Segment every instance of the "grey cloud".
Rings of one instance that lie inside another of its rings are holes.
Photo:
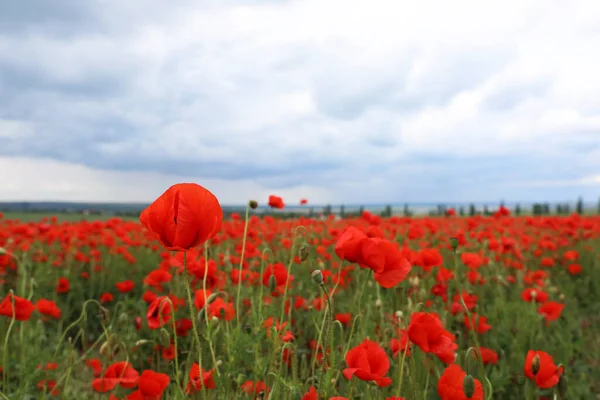
[[[265,33],[250,23],[239,32],[227,26],[229,19],[217,20],[210,33],[191,25],[184,29],[179,26],[188,14],[220,17],[224,1],[166,3],[158,0],[122,2],[117,1],[47,2],[0,2],[0,91],[0,118],[32,122],[34,129],[32,137],[0,137],[0,155],[24,155],[50,158],[107,170],[156,172],[225,180],[250,179],[272,189],[306,185],[329,189],[339,197],[373,200],[384,198],[412,201],[489,195],[496,198],[511,187],[508,182],[526,179],[576,178],[591,168],[575,155],[594,152],[593,122],[577,127],[567,121],[565,129],[578,128],[576,136],[567,136],[562,132],[534,132],[536,136],[505,140],[495,135],[506,121],[537,129],[535,122],[553,103],[552,80],[518,86],[510,83],[482,100],[482,110],[459,108],[444,113],[458,93],[481,87],[503,72],[511,59],[521,57],[501,44],[477,49],[458,42],[444,49],[418,40],[395,53],[391,45],[382,59],[362,59],[362,54],[345,54],[326,38],[326,32],[311,41],[282,31]],[[258,4],[282,11],[286,4],[269,0],[247,2],[240,0],[230,4],[249,6]],[[535,104],[529,115],[517,115],[513,109],[526,97]],[[466,156],[485,152],[486,157]],[[419,115],[431,116],[418,122]],[[412,74],[421,64],[422,72]]]
[[[369,108],[382,108],[394,110],[399,113],[414,112],[429,106],[441,106],[448,103],[454,96],[463,91],[473,89],[504,68],[514,55],[509,51],[497,51],[475,49],[447,58],[442,58],[429,70],[415,82],[409,82],[409,75],[412,64],[406,61],[398,62],[392,72],[388,65],[385,71],[372,70],[367,73],[352,69],[330,70],[318,85],[315,95],[320,111],[332,117],[342,119],[354,119],[359,117]],[[416,63],[419,59],[419,53],[414,52],[414,58],[410,58]]]
[[[16,1],[0,1],[0,32],[12,35],[25,35],[41,31],[60,36],[70,36],[78,34],[83,27],[89,28],[97,24],[97,19],[90,10],[93,1],[85,2],[65,0],[54,0],[50,1],[40,0],[20,0]]]

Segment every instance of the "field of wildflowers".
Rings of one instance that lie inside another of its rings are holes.
[[[143,212],[139,221],[120,220],[59,222],[55,217],[28,223],[0,216],[0,398],[5,399],[274,399],[278,400],[405,399],[595,399],[600,395],[600,216],[515,217],[502,207],[492,216],[458,217],[450,210],[445,217],[384,218],[365,212],[360,217],[279,219],[275,216],[252,216],[256,202],[249,202],[246,213],[226,219],[214,194],[194,183],[173,185]],[[272,195],[268,203],[274,208],[284,208],[283,200]]]

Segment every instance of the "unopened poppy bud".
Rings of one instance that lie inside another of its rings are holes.
[[[302,245],[299,250],[300,260],[303,262],[307,260],[310,254],[308,243],[307,245],[306,243]]]
[[[205,307],[200,310],[200,311],[197,315],[197,321],[203,321],[206,316],[206,309]]]
[[[246,380],[246,376],[242,374],[239,374],[236,379],[236,381],[238,384],[238,386],[242,385],[245,381]]]
[[[323,275],[321,271],[321,270],[316,269],[318,270],[314,270],[311,274],[311,277],[316,283],[320,285],[323,284]]]
[[[560,302],[564,302],[564,301],[566,297],[562,292],[559,296],[559,300]]]
[[[381,299],[377,299],[375,303],[376,308],[380,308],[382,307],[382,303]]]
[[[164,328],[161,328],[160,332],[159,339],[160,344],[164,347],[169,347],[170,345],[170,335],[168,331]]]
[[[450,240],[450,244],[453,250],[456,250],[459,244],[459,242],[458,238],[454,237],[451,237]]]
[[[151,341],[144,339],[142,339],[135,342],[135,347],[137,347],[144,344],[148,343]]]
[[[205,306],[210,304],[214,302],[216,299],[218,295],[218,293],[213,293],[207,298]]]
[[[401,311],[397,311],[396,310],[395,315],[398,320],[401,320],[403,317],[403,312]]]
[[[465,395],[466,398],[471,398],[473,395],[475,391],[475,385],[474,378],[470,375],[466,375],[464,379],[463,380],[463,391]]]
[[[251,209],[256,209],[258,206],[258,202],[255,200],[250,200],[248,204]]]
[[[539,372],[540,368],[540,364],[541,362],[540,357],[537,353],[532,360],[531,365],[532,374],[535,376]]]
[[[274,292],[276,289],[277,285],[277,281],[275,275],[271,275],[268,282],[269,284],[269,288],[271,292]]]
[[[567,390],[567,379],[565,375],[560,375],[559,377],[559,381],[557,385],[557,388],[560,399],[565,399],[566,394]]]
[[[105,341],[100,348],[99,351],[100,354],[105,355],[109,353],[110,353],[110,345],[109,341]]]
[[[7,250],[5,248],[1,247],[0,248],[0,256],[7,254]]]
[[[214,315],[211,319],[211,321],[213,324],[217,324],[219,322],[219,318],[215,316]]]

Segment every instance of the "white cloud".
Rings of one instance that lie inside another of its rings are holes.
[[[0,124],[0,155],[29,157],[23,168],[33,175],[35,160],[47,167],[52,157],[63,174],[50,174],[36,187],[0,183],[0,193],[20,199],[19,189],[30,199],[95,196],[147,200],[152,190],[186,174],[215,184],[231,202],[244,202],[252,193],[285,192],[291,197],[314,197],[319,201],[341,202],[470,199],[488,196],[520,199],[539,196],[517,182],[576,182],[572,190],[598,196],[598,182],[579,179],[600,172],[600,52],[600,2],[589,0],[567,3],[558,0],[488,1],[309,0],[237,2],[178,2],[167,7],[158,2],[131,1],[126,3],[108,0],[87,5],[90,22],[62,35],[48,33],[41,25],[0,36],[0,90],[7,92],[5,105],[0,101],[0,121],[13,121],[11,127]],[[130,195],[132,177],[148,186]],[[3,66],[15,76],[1,79]],[[139,172],[107,172],[113,167]]]
[[[0,193],[0,201],[34,201],[42,199],[48,201],[91,202],[138,202],[143,203],[152,201],[173,184],[183,182],[195,182],[212,191],[224,205],[237,205],[251,199],[257,200],[261,204],[266,204],[269,195],[274,194],[282,196],[285,202],[296,206],[302,198],[307,197],[316,202],[326,203],[332,195],[329,191],[310,187],[305,185],[275,191],[261,186],[249,180],[228,181],[189,176],[179,176],[167,174],[98,170],[81,165],[45,159],[0,157],[0,171],[12,171],[0,177],[0,185],[3,189]]]

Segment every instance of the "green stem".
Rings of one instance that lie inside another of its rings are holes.
[[[299,226],[295,228],[294,233],[291,251],[290,258],[287,268],[287,274],[282,301],[282,308],[280,322],[283,323],[285,315],[285,310],[290,278],[291,276],[291,272],[294,260],[294,254],[295,254],[298,230],[302,229],[307,233],[305,226]],[[291,312],[291,306],[290,309]]]
[[[410,341],[408,339],[405,346],[404,351],[401,358],[400,357],[398,358],[402,360],[401,361],[399,376],[399,385],[397,393],[397,397],[401,397],[402,393],[403,379],[404,370],[406,354],[409,346]]]
[[[247,233],[249,224],[249,213],[250,207],[247,203],[245,214],[245,220],[243,236],[242,241],[242,246],[240,258],[238,280],[238,284],[236,302],[236,311],[237,323],[241,330],[240,321],[240,304],[241,296],[242,276],[243,266],[245,251],[247,237]]]
[[[202,374],[202,354],[200,340],[196,320],[196,313],[194,312],[194,308],[191,291],[191,286],[188,275],[189,273],[187,266],[187,252],[184,252],[184,274],[185,284],[190,315],[192,321],[192,325],[195,339],[198,351],[198,364],[201,376]],[[204,380],[200,378],[201,388],[201,392],[204,400],[206,400],[206,390],[204,386]],[[205,272],[206,275],[206,269]]]
[[[8,351],[7,353],[8,346],[8,342],[12,328],[16,320],[16,314],[14,294],[11,288],[9,293],[12,303],[12,316],[5,338],[3,350],[3,378],[2,382],[5,390],[8,386],[8,372],[9,368],[8,363]]]
[[[462,289],[462,284],[460,276],[459,263],[458,264],[456,249],[453,249],[453,259],[456,275],[457,282],[459,287],[459,296],[460,302],[464,309],[472,329],[469,329],[477,347],[477,357],[479,361],[481,370],[483,374],[489,389],[486,399],[488,400],[492,399],[493,391],[493,387],[486,373],[485,368],[481,354],[481,347],[475,330],[475,326],[476,322],[472,317],[464,300]]]

